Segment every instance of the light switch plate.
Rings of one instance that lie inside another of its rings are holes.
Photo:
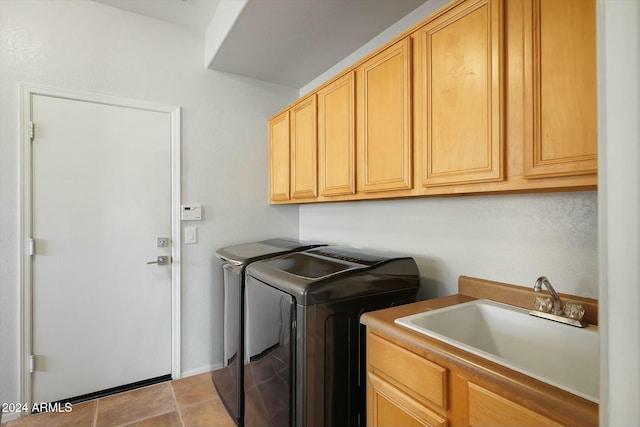
[[[184,232],[185,230],[185,244],[196,244],[197,242],[197,228],[195,227],[185,227]]]

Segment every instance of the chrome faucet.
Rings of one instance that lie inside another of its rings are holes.
[[[536,281],[534,288],[534,292],[541,292],[543,283],[551,295],[553,299],[553,305],[552,314],[557,315],[562,315],[563,313],[561,301],[557,293],[549,281],[546,276],[540,276]]]

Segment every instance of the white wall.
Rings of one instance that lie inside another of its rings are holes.
[[[600,0],[598,4],[598,78],[599,100],[599,185],[600,279],[601,331],[601,424],[609,426],[636,426],[640,425],[640,293],[640,86],[640,2],[631,0]]]
[[[120,10],[87,0],[15,1],[0,0],[0,380],[0,402],[19,402],[18,356],[19,352],[19,148],[19,81],[182,106],[182,193],[184,202],[203,203],[204,220],[197,224],[199,243],[183,247],[182,285],[182,369],[187,375],[221,363],[222,271],[212,259],[213,250],[226,245],[276,236],[298,237],[298,208],[294,206],[269,207],[267,196],[267,117],[297,97],[295,90],[209,70],[203,67],[203,37],[184,28]]]
[[[507,195],[412,199],[381,201],[367,201],[331,204],[305,205],[300,207],[300,237],[304,239],[318,239],[340,244],[398,251],[414,256],[420,268],[423,296],[433,297],[456,293],[458,275],[465,275],[532,287],[538,275],[546,275],[558,291],[596,298],[598,294],[597,247],[597,205],[595,192],[579,192],[542,195]]]

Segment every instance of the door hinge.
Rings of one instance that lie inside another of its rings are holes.
[[[30,373],[32,373],[34,372],[36,368],[35,363],[36,365],[35,356],[33,354],[29,356],[29,369]]]
[[[35,126],[33,121],[30,121],[29,126],[29,135],[30,141],[32,141],[34,140],[35,130]]]
[[[29,238],[29,255],[31,256],[35,255],[35,239],[33,238]]]

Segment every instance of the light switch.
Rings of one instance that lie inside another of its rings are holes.
[[[196,244],[197,242],[197,227],[185,227],[185,244]]]

